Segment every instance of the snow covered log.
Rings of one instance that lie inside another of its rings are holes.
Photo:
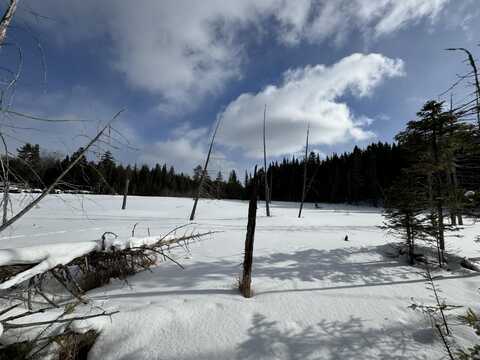
[[[0,290],[4,290],[28,280],[35,276],[46,272],[60,265],[66,265],[76,258],[87,254],[98,249],[98,243],[94,241],[87,242],[56,244],[43,245],[13,249],[4,249],[0,250],[0,273],[5,266],[28,265],[34,266],[13,276],[0,284]]]
[[[480,265],[476,263],[465,257],[466,258],[463,258],[460,264],[461,266],[465,268],[473,271],[480,272]]]
[[[63,243],[0,250],[0,290],[4,290],[25,282],[39,275],[50,272],[59,281],[57,270],[64,270],[67,280],[70,276],[68,268],[74,266],[79,267],[82,273],[98,276],[103,269],[109,278],[116,277],[124,278],[126,276],[154,265],[159,254],[164,260],[170,260],[180,265],[171,257],[165,253],[171,245],[190,241],[206,235],[212,234],[212,232],[205,233],[195,233],[178,237],[170,233],[164,236],[134,237],[122,239],[112,233],[105,233],[100,240],[83,242]]]

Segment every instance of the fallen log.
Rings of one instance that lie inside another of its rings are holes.
[[[476,263],[465,257],[462,260],[460,263],[461,266],[465,268],[473,271],[480,272],[480,265]]]
[[[164,236],[148,237],[133,237],[126,239],[120,239],[115,234],[111,233],[109,238],[104,234],[100,240],[96,241],[45,245],[13,249],[0,249],[0,290],[5,290],[24,283],[29,282],[27,289],[29,291],[42,288],[41,283],[47,274],[54,278],[73,295],[80,299],[82,294],[89,289],[108,283],[111,278],[127,279],[126,277],[140,271],[145,270],[156,264],[158,260],[165,261],[169,260],[182,267],[172,256],[168,254],[173,244],[186,248],[189,242],[214,233],[215,232],[195,233],[178,236],[172,235],[173,231]]]

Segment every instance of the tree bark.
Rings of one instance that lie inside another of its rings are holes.
[[[124,190],[122,206],[122,210],[124,210],[126,209],[127,199],[129,187],[129,183],[130,181],[128,177],[127,177],[125,182],[125,186]]]
[[[240,291],[244,297],[249,298],[252,296],[251,289],[251,275],[253,260],[254,238],[256,222],[257,198],[257,168],[255,167],[254,173],[254,177],[252,182],[251,195],[249,205],[248,215],[247,232],[246,236],[245,245],[243,268],[243,275],[240,284]]]
[[[0,46],[3,44],[6,38],[7,34],[7,30],[12,20],[16,10],[18,1],[16,0],[10,0],[10,3],[2,18],[0,22]]]

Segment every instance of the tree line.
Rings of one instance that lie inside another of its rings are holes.
[[[455,185],[455,194],[449,193],[448,208],[465,207],[460,199],[462,192],[478,189],[480,185],[476,170],[480,169],[479,157],[466,156],[467,150],[475,147],[474,127],[462,123],[449,112],[443,112],[441,103],[429,102],[419,113],[419,120],[409,122],[405,131],[401,132],[392,144],[380,142],[373,143],[362,149],[356,146],[352,151],[321,158],[318,153],[311,152],[307,158],[307,185],[305,201],[312,202],[367,204],[375,206],[392,205],[392,187],[413,189],[411,184],[399,184],[398,181],[412,181],[413,175],[417,177],[415,181],[426,183],[430,181],[430,191],[445,191]],[[98,160],[88,160],[83,154],[77,165],[66,176],[58,186],[59,190],[77,189],[90,191],[97,194],[123,194],[126,178],[130,181],[129,194],[145,196],[173,196],[192,197],[196,193],[202,172],[200,165],[193,169],[193,175],[176,172],[173,166],[156,164],[153,168],[146,165],[125,166],[116,162],[110,151],[106,151]],[[44,188],[50,185],[65,168],[82,153],[82,148],[70,156],[62,158],[40,151],[40,145],[28,143],[17,149],[17,156],[9,158],[10,182],[20,184],[25,187]],[[269,163],[266,174],[271,200],[276,201],[299,201],[302,194],[302,182],[305,159],[293,157]],[[220,171],[213,177],[207,173],[200,195],[204,197],[223,199],[248,199],[252,177],[247,170],[242,183],[233,169],[226,178]],[[433,110],[444,122],[437,131],[439,152],[438,161],[446,162],[450,170],[444,170],[441,185],[432,165],[425,160],[431,143],[430,133],[425,124]],[[257,173],[260,179],[265,177],[265,170],[261,169]],[[259,190],[259,198],[264,199],[265,191]],[[415,201],[420,201],[421,197],[416,197]],[[413,166],[419,171],[412,171]],[[421,171],[427,172],[420,176]]]
[[[353,151],[340,154],[334,154],[322,159],[318,153],[310,152],[307,161],[307,181],[306,202],[343,203],[381,205],[384,198],[384,190],[390,186],[395,178],[399,175],[404,160],[402,149],[395,144],[378,142],[370,144],[364,149],[355,146]],[[302,194],[302,182],[305,160],[293,157],[271,163],[266,171],[271,194],[271,199],[275,201],[299,201]],[[259,176],[264,176],[264,172],[260,169]],[[246,175],[246,183],[248,184],[250,177]],[[260,194],[264,199],[264,193]]]
[[[318,154],[311,152],[307,161],[307,173],[309,189],[306,195],[306,201],[314,202],[351,203],[367,203],[377,206],[383,203],[385,189],[391,185],[405,162],[404,152],[398,145],[378,142],[370,145],[363,149],[356,147],[350,153],[334,154],[323,159]],[[193,196],[197,188],[202,169],[199,165],[193,171],[193,175],[176,172],[173,166],[156,164],[153,168],[146,165],[125,166],[117,163],[110,152],[106,151],[98,160],[89,160],[84,156],[58,186],[60,190],[77,189],[88,190],[98,194],[108,194],[123,193],[126,179],[130,179],[129,193],[133,195],[152,196]],[[10,173],[10,182],[20,184],[26,187],[43,188],[50,185],[63,170],[82,152],[81,148],[76,152],[63,158],[42,152],[39,145],[28,143],[17,149],[17,156],[9,158]],[[293,157],[270,163],[267,170],[267,179],[270,184],[271,198],[275,201],[298,201],[301,195],[304,160]],[[219,171],[214,177],[207,173],[201,194],[202,197],[237,199],[247,199],[252,175],[246,171],[243,183],[233,169],[226,177]],[[258,177],[263,177],[266,173],[260,168]],[[264,194],[261,190],[258,197],[263,198]]]
[[[123,193],[126,179],[129,178],[129,191],[130,195],[151,196],[180,196],[191,197],[197,189],[201,170],[200,166],[195,168],[193,176],[182,173],[176,172],[173,166],[156,164],[155,166],[141,165],[126,166],[117,163],[110,151],[105,151],[98,160],[88,160],[84,154],[78,163],[64,178],[58,185],[58,190],[85,190],[97,194],[116,194]],[[44,188],[52,184],[61,172],[65,169],[84,151],[81,147],[74,153],[61,158],[57,155],[42,152],[39,145],[27,143],[17,149],[17,155],[8,159],[10,183],[25,188]],[[216,179],[211,179],[208,175],[205,184],[205,190],[201,195],[222,198],[240,199],[243,195],[244,189],[233,169],[225,181],[221,173],[217,174]]]

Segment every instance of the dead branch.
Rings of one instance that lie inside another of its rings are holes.
[[[0,108],[0,111],[7,114],[31,120],[33,120],[52,123],[51,122],[57,123],[60,122],[86,122],[90,120],[80,119],[54,119],[42,117],[37,116],[20,112],[4,108]]]
[[[132,229],[132,233],[131,231],[132,237],[135,236],[135,232],[136,226],[140,223],[136,222],[138,223],[135,223]]]
[[[121,110],[107,123],[87,145],[79,154],[75,160],[58,176],[56,180],[35,199],[31,202],[15,215],[6,222],[0,226],[0,232],[1,232],[18,220],[24,215],[28,212],[34,207],[46,196],[55,188],[60,180],[81,160],[83,156],[97,140],[101,137],[112,121],[113,121],[124,111]]]
[[[0,22],[0,46],[3,44],[7,35],[7,30],[12,20],[16,10],[17,6],[17,0],[10,0],[10,3],[2,18]]]
[[[480,83],[478,75],[478,70],[473,56],[470,51],[464,48],[449,48],[446,50],[453,51],[463,51],[467,56],[469,63],[472,68],[474,76],[475,85],[476,93],[476,104],[477,110],[476,108],[477,122],[477,123],[480,128]]]
[[[75,317],[66,319],[60,319],[56,320],[44,321],[17,324],[5,322],[2,321],[2,324],[5,330],[32,327],[52,324],[59,323],[66,323],[76,321],[85,320],[97,317],[104,316],[111,316],[119,312],[119,311],[108,312],[104,312],[97,314],[82,316]]]
[[[165,237],[182,226],[170,231],[167,235],[154,239],[148,244],[134,246],[125,243],[126,248],[111,246],[107,248],[105,236],[108,232],[103,234],[97,248],[85,254],[72,259],[68,263],[57,265],[36,275],[30,275],[22,278],[22,273],[39,264],[39,263],[16,265],[10,265],[0,266],[0,271],[3,281],[11,280],[15,276],[19,276],[23,283],[28,280],[28,285],[22,290],[31,303],[35,295],[39,295],[51,305],[55,306],[55,301],[47,297],[41,289],[45,274],[49,274],[72,296],[82,303],[86,303],[87,299],[82,296],[89,290],[104,285],[114,278],[122,280],[140,271],[146,270],[158,263],[159,258],[164,261],[170,261],[183,269],[182,265],[170,255],[171,245],[176,244],[187,251],[188,242],[216,233],[212,231],[201,233],[193,233],[169,239]],[[12,281],[10,287],[18,283]],[[71,272],[75,269],[75,274]]]

